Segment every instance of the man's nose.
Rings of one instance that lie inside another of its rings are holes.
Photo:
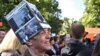
[[[46,37],[46,38],[50,39],[51,38],[51,34],[47,34]]]

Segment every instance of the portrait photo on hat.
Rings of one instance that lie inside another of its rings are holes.
[[[11,27],[13,30],[15,34],[18,38],[22,44],[26,43],[27,41],[38,33],[44,28],[51,28],[51,27],[45,20],[39,11],[34,4],[28,2],[24,0],[22,1],[13,9],[5,16],[5,20],[6,19],[8,23]]]

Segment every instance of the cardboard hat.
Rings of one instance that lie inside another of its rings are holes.
[[[5,18],[9,24],[12,28],[14,32],[22,44],[25,44],[28,40],[36,35],[44,28],[50,28],[51,30],[51,27],[45,20],[39,11],[34,4],[32,4],[24,0],[25,1],[22,1],[10,12],[5,16]]]

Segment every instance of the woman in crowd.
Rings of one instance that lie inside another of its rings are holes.
[[[15,35],[12,29],[11,28],[5,36],[3,40],[0,45],[0,55],[3,56],[17,56],[23,54],[27,47],[25,45],[21,45],[21,44]]]

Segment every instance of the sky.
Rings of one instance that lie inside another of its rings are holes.
[[[73,19],[78,21],[82,16],[85,9],[85,6],[83,0],[58,0],[59,4],[59,8],[61,9],[62,13],[61,12],[62,18],[64,17],[71,18],[69,19],[75,18]]]

